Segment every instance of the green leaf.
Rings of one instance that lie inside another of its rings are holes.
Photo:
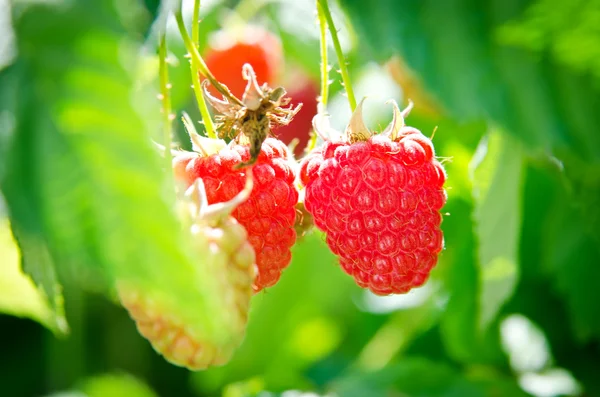
[[[552,350],[563,350],[570,355],[574,342],[585,343],[600,339],[600,310],[595,303],[600,297],[595,281],[600,275],[600,271],[597,265],[600,252],[597,207],[598,192],[588,198],[588,203],[577,200],[584,192],[591,193],[588,188],[597,184],[598,173],[586,176],[589,180],[588,185],[575,190],[566,176],[567,170],[554,159],[545,158],[529,165],[524,192],[523,224],[521,258],[521,274],[528,286],[519,285],[519,290],[545,289],[547,293],[519,294],[511,305],[521,305],[528,308],[528,315],[533,319],[531,312],[547,313],[552,310],[552,316],[540,316],[533,321],[544,325],[547,335],[559,335],[549,340],[556,342]],[[549,307],[542,309],[528,307],[533,304],[540,305],[536,300],[541,300]]]
[[[596,304],[600,299],[600,290],[595,287],[595,282],[600,276],[600,268],[597,263],[600,256],[600,247],[597,240],[598,234],[582,227],[586,213],[573,206],[572,202],[564,192],[558,192],[552,206],[551,213],[546,221],[546,227],[543,234],[543,242],[546,249],[543,258],[555,286],[564,295],[569,312],[574,333],[582,343],[591,339],[600,340],[600,307]]]
[[[502,306],[512,295],[518,278],[518,253],[521,223],[521,197],[523,173],[523,156],[520,144],[513,138],[503,135],[493,130],[481,143],[473,159],[472,166],[472,180],[473,184],[475,229],[478,241],[479,285],[479,327],[485,329],[496,316]]]
[[[64,391],[66,392],[61,392],[50,394],[52,395],[48,395],[45,397],[90,397],[78,391]]]
[[[583,386],[588,395],[600,395],[600,382],[597,375],[600,371],[599,353],[600,347],[591,337],[590,331],[597,325],[598,314],[594,303],[597,299],[596,274],[598,253],[591,252],[589,238],[595,237],[587,232],[578,207],[573,205],[573,199],[565,181],[564,171],[555,160],[544,158],[539,161],[529,161],[525,176],[520,258],[521,267],[518,287],[510,301],[503,309],[504,314],[520,313],[539,326],[549,341],[555,366],[568,369]],[[573,241],[578,241],[571,252],[563,250]],[[584,246],[585,252],[578,253],[579,248]],[[570,226],[563,222],[568,218]],[[580,256],[575,261],[573,255]]]
[[[577,70],[593,73],[600,78],[600,33],[596,17],[600,4],[596,1],[579,0],[567,2],[557,2],[553,0],[539,0],[526,9],[521,18],[515,19],[498,30],[498,39],[505,44],[538,52],[544,51],[550,53],[553,58]]]
[[[55,4],[30,5],[13,15],[19,57],[3,77],[11,81],[10,103],[1,103],[15,121],[14,135],[9,141],[5,163],[6,171],[0,180],[13,228],[36,243],[45,244],[61,278],[72,278],[80,285],[97,287],[110,292],[116,281],[128,281],[156,299],[161,299],[169,310],[193,330],[216,342],[228,339],[229,315],[223,311],[207,269],[208,263],[193,256],[189,240],[175,215],[173,187],[167,184],[167,174],[159,167],[163,162],[152,147],[143,112],[159,112],[158,101],[151,107],[134,95],[137,55],[140,49],[139,36],[124,25],[124,16],[139,9],[135,3],[119,3],[118,11],[112,0],[90,2],[75,2],[60,6]],[[25,261],[37,262],[26,257]]]
[[[384,61],[394,54],[400,54],[422,80],[425,86],[453,116],[466,120],[486,118],[495,122],[507,133],[524,141],[531,148],[552,151],[556,154],[573,156],[577,158],[598,163],[600,159],[600,136],[596,132],[596,126],[600,124],[600,85],[596,76],[582,73],[580,68],[570,67],[547,51],[535,51],[515,48],[500,40],[498,32],[524,18],[528,10],[538,2],[531,0],[524,0],[513,2],[454,0],[441,2],[433,0],[417,1],[384,0],[371,3],[358,0],[340,0],[363,43],[374,59]],[[589,48],[596,52],[600,45],[598,34],[584,36],[586,41],[570,40],[574,48],[569,53],[587,53]],[[543,1],[548,9],[556,8],[561,10],[579,7],[555,1]],[[551,37],[562,37],[577,24],[569,19],[559,27],[569,29]],[[588,15],[596,15],[600,6],[595,2],[584,10]],[[553,15],[572,15],[558,12]]]
[[[145,383],[129,375],[123,374],[107,374],[86,379],[80,384],[79,389],[84,392],[87,397],[105,397],[109,396],[114,397],[157,397],[156,393],[149,388]]]
[[[39,322],[55,332],[66,332],[66,325],[62,312],[62,298],[58,292],[50,295],[55,299],[53,307],[49,304],[47,295],[36,287],[33,280],[21,271],[21,261],[19,249],[11,233],[10,226],[7,220],[3,218],[0,222],[0,276],[0,312],[22,317],[27,317]],[[58,287],[52,274],[43,276],[49,280],[53,291]],[[53,269],[50,265],[46,270],[51,273]],[[37,263],[44,264],[43,260]]]
[[[11,140],[14,134],[16,119],[15,121],[14,115],[16,107],[16,94],[19,88],[18,84],[19,80],[15,72],[14,68],[3,69],[1,64],[0,67],[0,153],[0,181],[6,171],[6,161]]]
[[[440,257],[440,261],[437,267],[444,282],[444,287],[449,295],[449,299],[440,322],[441,335],[447,354],[455,360],[466,363],[473,362],[501,365],[505,360],[500,348],[497,327],[490,327],[486,330],[481,330],[478,326],[478,314],[479,272],[476,255],[476,237],[474,233],[474,225],[470,219],[473,209],[471,203],[460,200],[449,200],[444,209],[451,215],[444,219],[443,227],[446,243],[446,249]]]
[[[26,216],[22,220],[14,219],[11,225],[13,234],[18,245],[21,258],[22,269],[30,276],[46,298],[55,316],[44,323],[56,332],[64,333],[69,330],[64,316],[63,301],[59,283],[55,272],[53,260],[48,252],[47,239],[43,237],[35,225],[24,228],[24,224],[29,222],[29,215],[35,211],[34,204],[29,196],[17,194],[18,200],[15,204]],[[0,85],[4,88],[0,92],[1,116],[0,125],[5,133],[0,136],[0,159],[10,159],[11,153],[11,144],[16,133],[17,121],[15,116],[18,110],[18,101],[22,72],[14,64],[0,72]],[[9,166],[8,161],[0,161],[0,181],[2,181],[3,174]],[[5,193],[8,200],[12,197],[15,192],[9,189]],[[19,181],[20,189],[27,190],[31,187]],[[10,200],[7,206],[11,209]]]
[[[429,360],[424,358],[409,356],[379,371],[373,372],[362,372],[351,371],[342,378],[331,385],[336,394],[341,397],[373,397],[385,395],[407,395],[413,397],[444,397],[459,396],[480,397],[497,395],[502,396],[528,396],[518,386],[514,380],[495,373],[475,376],[466,376],[454,368],[446,364]]]

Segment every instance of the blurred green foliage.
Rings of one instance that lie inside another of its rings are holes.
[[[31,318],[38,321],[51,329],[58,331],[60,327],[59,322],[65,323],[61,313],[59,316],[55,316],[49,305],[46,297],[36,287],[32,281],[21,269],[21,261],[19,249],[16,243],[12,237],[9,223],[4,219],[0,225],[0,257],[2,265],[0,269],[0,289],[2,293],[0,296],[0,311],[4,313]]]
[[[190,86],[188,64],[175,24],[160,12],[178,2],[124,0],[60,1],[0,0],[0,199],[0,311],[0,396],[226,396],[385,396],[600,396],[600,265],[600,37],[598,0],[563,2],[553,0],[343,1],[332,5],[358,95],[394,92],[388,61],[392,55],[400,59],[403,96],[392,94],[398,102],[411,98],[431,98],[431,104],[417,104],[407,122],[425,132],[438,127],[433,142],[448,171],[448,199],[443,225],[446,247],[427,285],[405,296],[380,298],[361,291],[339,268],[318,231],[307,234],[294,246],[293,261],[278,284],[253,298],[246,339],[229,365],[195,373],[167,364],[137,332],[126,312],[115,303],[111,282],[124,276],[170,293],[175,306],[203,325],[222,315],[210,297],[209,279],[200,295],[189,285],[190,275],[202,272],[181,234],[173,210],[174,198],[149,140],[161,135],[156,48],[159,31],[166,29],[174,109],[200,119]],[[257,2],[253,20],[280,35],[287,60],[282,82],[298,71],[318,80],[319,50],[313,0],[289,2]],[[200,48],[207,48],[211,34],[232,18],[229,9],[247,9],[249,1],[203,1]],[[334,125],[343,126],[347,108],[337,72],[333,72],[331,107]],[[391,109],[382,108],[373,125],[384,125],[391,117]],[[180,122],[175,123],[181,145],[188,148]],[[191,4],[184,2],[184,14],[191,23]]]

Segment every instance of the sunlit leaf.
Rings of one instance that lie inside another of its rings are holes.
[[[41,323],[57,332],[66,332],[66,324],[62,315],[62,298],[58,293],[51,296],[60,302],[54,302],[56,306],[51,306],[48,302],[48,296],[38,289],[30,277],[23,273],[21,269],[21,256],[17,244],[14,240],[7,219],[0,220],[0,312],[23,317],[28,317]],[[58,288],[53,274],[44,276],[54,280],[53,288]],[[44,262],[36,262],[36,266],[43,266]],[[51,264],[46,270],[53,273]],[[29,256],[30,261],[35,259]]]
[[[48,395],[45,397],[90,397],[85,394],[81,392],[77,391],[64,391],[66,392],[61,392],[50,394],[52,395]]]
[[[75,388],[78,390],[59,392],[46,397],[141,397],[157,397],[157,394],[146,384],[130,375],[118,373],[120,374],[108,374],[96,376],[80,380]]]
[[[600,6],[599,1],[579,0],[564,2],[559,2],[552,0],[539,0],[534,2],[526,9],[521,17],[507,23],[498,29],[497,34],[499,42],[539,52],[548,52],[559,61],[582,72],[591,72],[600,78],[600,30],[598,26],[598,13]]]
[[[89,397],[157,397],[157,394],[146,384],[130,375],[122,374],[107,374],[86,379],[80,383],[79,389]]]
[[[135,84],[136,58],[140,48],[136,35],[122,25],[121,16],[139,9],[134,4],[131,9],[115,8],[115,2],[106,0],[93,2],[75,2],[61,8],[52,4],[27,6],[15,19],[18,58],[10,77],[17,88],[10,99],[17,105],[8,108],[15,121],[14,137],[9,140],[6,175],[0,181],[13,227],[20,236],[29,236],[36,245],[45,244],[60,276],[72,278],[79,284],[92,285],[111,293],[115,281],[129,281],[146,293],[164,302],[169,311],[179,316],[182,322],[211,340],[228,339],[228,314],[221,310],[211,279],[206,273],[207,262],[192,256],[188,241],[175,215],[173,188],[166,184],[167,178],[160,165],[164,163],[153,150],[146,127],[132,102]],[[25,263],[36,262],[28,257],[29,249],[24,249]],[[158,101],[151,111],[159,112]]]
[[[523,156],[521,147],[515,140],[496,131],[492,131],[479,146],[472,163],[473,192],[475,204],[474,214],[478,244],[479,279],[479,326],[484,330],[496,316],[502,305],[512,294],[518,278],[518,246],[520,237],[521,217],[521,191],[523,168]]]

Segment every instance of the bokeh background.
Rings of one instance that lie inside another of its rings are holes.
[[[162,18],[160,1],[120,0],[60,1],[0,0],[0,194],[0,307],[0,381],[0,396],[108,397],[295,396],[393,397],[600,396],[600,1],[519,0],[376,1],[340,0],[331,4],[358,99],[368,96],[364,109],[368,125],[377,130],[392,119],[388,99],[416,104],[407,122],[431,137],[448,173],[448,202],[444,210],[445,249],[427,285],[403,296],[377,297],[360,289],[340,270],[318,231],[305,234],[295,245],[292,262],[276,286],[254,297],[245,341],[229,365],[196,373],[166,363],[137,332],[131,319],[102,285],[123,266],[151,266],[167,271],[177,271],[173,222],[161,204],[160,159],[145,143],[160,134],[161,122],[156,51],[158,26],[166,26],[174,110],[199,120],[185,50],[174,21]],[[201,2],[200,51],[207,52],[214,33],[221,29],[235,30],[249,23],[271,32],[281,40],[283,61],[275,79],[291,91],[309,91],[306,110],[319,89],[319,31],[313,1],[212,1]],[[331,124],[342,130],[350,114],[331,47]],[[307,136],[309,127],[299,121],[280,136],[284,139]],[[174,121],[180,146],[189,147],[179,117]],[[191,25],[192,2],[184,1],[184,16]],[[23,256],[10,232],[8,215]],[[21,265],[41,287],[22,274]]]

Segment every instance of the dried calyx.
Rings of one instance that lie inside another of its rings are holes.
[[[217,129],[219,137],[228,141],[235,140],[241,144],[250,143],[250,162],[240,164],[241,167],[253,164],[257,158],[264,140],[271,135],[271,127],[288,124],[301,108],[301,104],[295,107],[284,107],[290,103],[290,98],[285,98],[286,90],[282,87],[272,88],[265,84],[259,86],[253,69],[250,64],[245,64],[242,71],[243,78],[248,81],[246,88],[241,100],[242,105],[225,97],[218,99],[212,96],[207,89],[208,80],[203,83],[204,94],[208,101],[218,113],[215,118],[218,125]]]
[[[366,98],[363,98],[353,113],[344,133],[343,134],[330,127],[329,122],[329,117],[323,113],[318,113],[313,120],[313,127],[317,134],[325,141],[344,141],[352,143],[362,141],[366,141],[376,134],[366,126],[363,116],[363,105]],[[393,142],[404,136],[414,132],[415,128],[406,126],[404,120],[413,108],[413,104],[410,100],[407,107],[401,111],[395,100],[390,100],[385,103],[391,103],[393,108],[393,119],[390,123],[379,135],[388,136]]]

